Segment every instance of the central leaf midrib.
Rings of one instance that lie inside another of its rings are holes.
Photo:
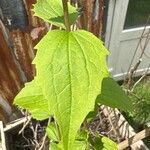
[[[54,89],[54,93],[56,98],[56,104],[58,104],[58,94],[57,96],[56,88],[54,82],[54,75],[53,66],[52,69],[52,81],[53,85],[52,83]],[[59,47],[62,47],[60,46],[64,47],[62,46],[65,41],[66,37],[67,39],[67,34],[58,40],[61,42],[58,44],[56,49],[58,48],[59,50]],[[60,112],[61,112],[59,109],[58,105],[54,105],[56,106],[58,111],[55,113],[59,113],[59,117],[60,116]],[[51,63],[53,62],[54,56],[56,52],[56,50],[53,52],[53,54],[52,58]],[[64,33],[65,33],[65,32],[64,31]]]
[[[70,55],[69,42],[70,33],[68,33],[68,37],[67,41],[68,39],[67,46],[67,51],[68,49],[67,53],[68,65],[69,76],[70,86],[70,91],[71,97],[70,101],[71,99],[70,106],[70,118],[69,125],[68,138],[68,143],[67,150],[69,147],[70,141],[69,136],[70,138],[70,129],[71,123],[70,125],[72,118],[71,119],[72,113],[72,98],[73,100],[72,93],[72,82],[71,73],[70,60]]]

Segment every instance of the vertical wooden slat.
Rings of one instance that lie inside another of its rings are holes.
[[[2,93],[6,93],[2,95],[5,97],[5,98],[10,100],[10,104],[11,103],[14,96],[13,96],[20,88],[22,84],[21,78],[19,74],[19,72],[16,65],[12,55],[12,49],[8,47],[7,42],[6,42],[4,37],[2,33],[2,31],[0,28],[0,42],[1,40],[0,47],[0,82],[0,89]]]
[[[96,35],[97,37],[101,37],[103,25],[104,10],[104,0],[96,0],[95,7],[98,7],[98,9],[95,8],[94,10],[99,11],[95,13],[98,13],[96,15],[98,16],[94,19],[96,20],[93,20],[92,25],[92,33]],[[93,18],[95,17],[94,15]]]
[[[6,145],[5,136],[4,132],[3,123],[4,122],[0,121],[0,129],[1,135],[1,139],[2,145],[1,143],[2,147],[2,150],[6,150]]]
[[[87,30],[91,32],[92,30],[92,22],[93,12],[94,0],[90,0],[89,2],[89,0],[85,0],[86,4],[85,5],[85,10],[86,22]]]
[[[78,0],[77,3],[80,13],[79,23],[79,25],[80,23],[79,28],[85,29],[86,31],[86,24],[87,22],[85,14],[86,6],[85,8],[86,4],[85,6],[86,2],[86,0]]]
[[[20,64],[23,71],[24,72],[27,79],[29,81],[33,79],[33,68],[31,64],[31,58],[33,58],[33,56],[28,55],[31,53],[28,51],[33,51],[32,40],[25,41],[27,40],[26,37],[27,33],[23,32],[25,31],[15,30],[10,33],[14,48],[16,57],[18,60]],[[32,46],[32,50],[31,48]]]
[[[104,0],[77,0],[79,9],[81,12],[78,24],[80,26],[78,27],[89,31],[96,35],[98,37],[100,37],[102,33],[103,24],[104,20],[103,21],[104,13]]]

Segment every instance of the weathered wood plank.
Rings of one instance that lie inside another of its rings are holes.
[[[150,127],[148,128],[147,128],[138,133],[126,140],[118,144],[118,149],[120,149],[120,150],[124,149],[129,146],[149,136],[150,136]]]
[[[3,123],[4,122],[0,121],[0,128],[1,140],[1,144],[2,150],[6,150],[6,145],[5,136],[4,132]]]

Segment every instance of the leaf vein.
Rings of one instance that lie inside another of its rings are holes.
[[[87,57],[85,53],[81,44],[77,38],[73,35],[73,36],[77,43],[80,47],[82,53],[84,57],[83,56],[85,63],[85,67],[87,74],[88,78],[87,82],[88,80],[88,91],[89,91],[90,83],[90,77],[87,63]],[[89,92],[88,92],[88,93],[89,93]]]

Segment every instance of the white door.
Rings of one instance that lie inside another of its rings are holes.
[[[113,75],[116,79],[123,79],[124,75],[128,72],[129,67],[132,62],[132,67],[137,63],[139,59],[142,51],[145,49],[143,54],[142,55],[142,59],[140,59],[142,61],[139,66],[136,75],[142,73],[145,69],[146,71],[150,63],[150,19],[148,19],[150,16],[150,0],[109,0],[108,13],[107,21],[106,34],[105,43],[106,47],[110,50],[110,55],[108,58],[108,64],[111,71]],[[140,39],[142,34],[143,37],[141,41]],[[147,27],[145,29],[145,27],[146,22],[147,23]]]

